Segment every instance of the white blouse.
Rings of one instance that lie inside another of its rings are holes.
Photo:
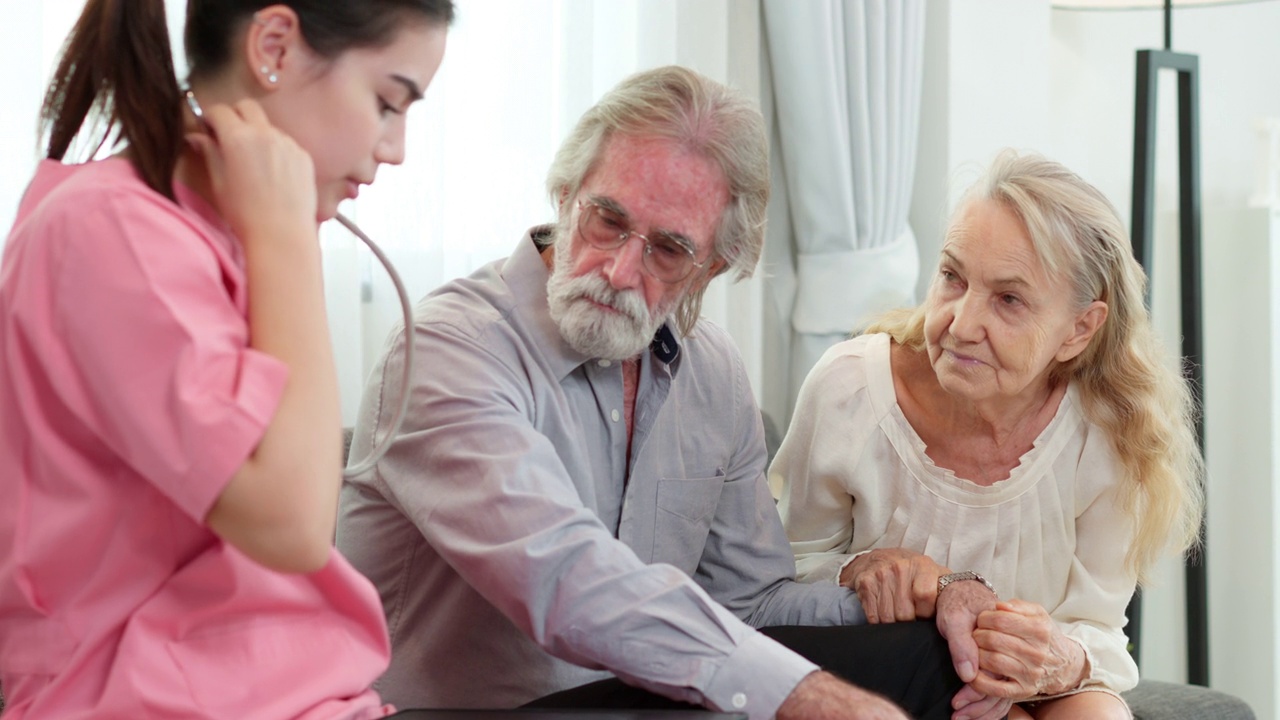
[[[800,393],[792,422],[768,475],[795,555],[799,580],[832,582],[844,562],[854,554],[881,547],[900,547],[924,553],[953,571],[974,570],[990,580],[1003,599],[1017,598],[1041,604],[1067,635],[1083,644],[1092,670],[1084,686],[1098,685],[1119,692],[1135,686],[1138,670],[1127,648],[1125,608],[1137,584],[1123,562],[1133,535],[1133,523],[1116,505],[1121,470],[1107,433],[1084,418],[1074,386],[1065,393],[1056,414],[1008,478],[984,488],[932,463],[924,444],[897,404],[890,364],[890,336],[877,334],[847,340],[828,350],[807,377]]]

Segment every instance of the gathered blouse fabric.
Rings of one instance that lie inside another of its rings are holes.
[[[890,336],[876,333],[839,343],[822,357],[803,384],[788,433],[768,474],[796,558],[798,578],[812,582],[834,582],[843,563],[855,554],[878,548],[903,548],[923,553],[953,571],[975,570],[991,581],[1001,598],[1032,601],[1044,607],[1066,635],[1083,645],[1092,671],[1082,687],[1097,686],[1121,693],[1137,684],[1138,673],[1124,634],[1125,610],[1137,582],[1125,568],[1125,555],[1134,535],[1133,523],[1116,505],[1121,469],[1108,434],[1083,416],[1075,387],[1068,388],[1054,417],[1007,479],[984,488],[932,463],[925,446],[897,404],[890,364]]]
[[[232,476],[258,443],[275,411],[288,376],[286,365],[249,347],[243,250],[212,208],[186,187],[176,186],[177,204],[148,188],[122,158],[73,166],[45,160],[26,192],[0,266],[0,549],[0,678],[7,701],[5,718],[104,718],[351,719],[383,716],[391,712],[369,688],[390,659],[385,624],[375,589],[334,551],[322,570],[306,575],[276,573],[260,565],[214,534],[203,521]]]

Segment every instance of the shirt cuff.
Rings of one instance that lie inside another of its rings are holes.
[[[723,712],[746,712],[751,720],[767,720],[774,717],[779,707],[804,677],[819,669],[816,665],[788,648],[756,631],[752,631],[739,645],[715,674],[703,694],[709,703],[717,710]]]
[[[1095,679],[1097,664],[1087,644],[1080,639],[1064,632],[1064,636],[1078,644],[1084,654],[1087,671],[1078,685],[1067,692],[1069,692],[1077,690],[1099,682]]]

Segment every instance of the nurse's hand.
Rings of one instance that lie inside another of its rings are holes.
[[[313,241],[316,235],[317,194],[313,159],[291,137],[271,124],[260,104],[251,99],[243,99],[231,105],[213,104],[203,108],[205,121],[212,134],[198,133],[187,134],[187,142],[205,159],[212,193],[220,213],[242,242],[251,243],[259,238],[278,241],[303,234]]]

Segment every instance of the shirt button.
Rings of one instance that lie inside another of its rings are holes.
[[[602,359],[598,361],[598,365],[605,368],[610,367],[612,363],[609,359]]]
[[[611,410],[611,417],[614,423],[620,421],[620,412],[616,409]]]
[[[745,707],[747,703],[747,696],[743,693],[739,692],[734,694],[731,699],[732,704],[735,709],[741,709]]]

